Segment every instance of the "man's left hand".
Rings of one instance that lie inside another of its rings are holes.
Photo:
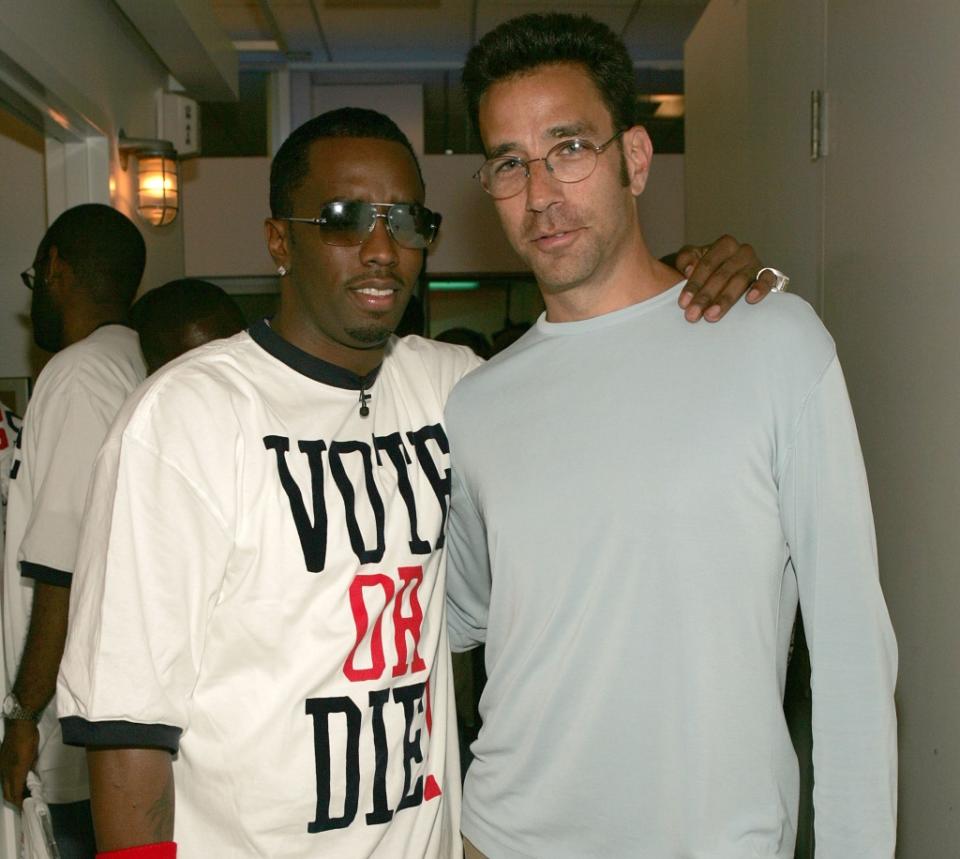
[[[685,310],[685,318],[692,323],[704,318],[710,322],[718,321],[747,292],[746,300],[750,303],[758,302],[767,296],[776,282],[776,277],[767,271],[760,280],[754,279],[763,266],[751,245],[740,243],[730,235],[724,235],[709,246],[684,246],[677,254],[675,267],[689,279],[680,294],[679,303]]]
[[[4,799],[21,809],[25,791],[27,774],[37,759],[39,743],[39,732],[36,724],[28,720],[5,720],[3,741],[0,747],[0,777]]]

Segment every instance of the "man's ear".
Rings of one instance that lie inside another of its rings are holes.
[[[627,170],[628,184],[633,195],[638,196],[643,192],[648,177],[653,151],[652,143],[646,130],[643,126],[638,125],[630,128],[624,132],[622,139],[624,157]]]
[[[264,221],[265,238],[268,250],[277,267],[284,266],[288,271],[291,267],[290,262],[290,250],[291,238],[289,234],[290,222],[277,219],[269,218]]]

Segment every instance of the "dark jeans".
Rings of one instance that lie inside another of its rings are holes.
[[[57,804],[49,803],[49,808],[54,835],[61,859],[95,859],[96,849],[90,802],[88,800],[71,803]]]

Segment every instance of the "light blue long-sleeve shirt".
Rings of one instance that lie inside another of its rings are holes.
[[[464,650],[485,641],[488,682],[479,708],[484,722],[465,787],[463,831],[491,859],[634,859],[734,859],[793,856],[798,802],[797,763],[783,715],[782,696],[789,636],[799,596],[812,663],[817,859],[890,859],[893,855],[896,807],[895,642],[880,588],[869,496],[856,430],[833,342],[808,305],[793,296],[774,296],[757,307],[735,307],[722,324],[690,326],[675,309],[679,286],[648,301],[590,320],[553,325],[542,319],[514,348],[458,383],[445,410],[454,473],[448,535],[448,609],[453,647]]]

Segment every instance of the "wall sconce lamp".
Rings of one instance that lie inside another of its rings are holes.
[[[138,190],[137,211],[144,220],[156,226],[168,225],[176,218],[179,208],[179,181],[177,153],[171,142],[162,140],[128,138],[121,128],[119,135],[118,146],[122,170],[127,171],[130,156],[135,155],[138,167]]]

